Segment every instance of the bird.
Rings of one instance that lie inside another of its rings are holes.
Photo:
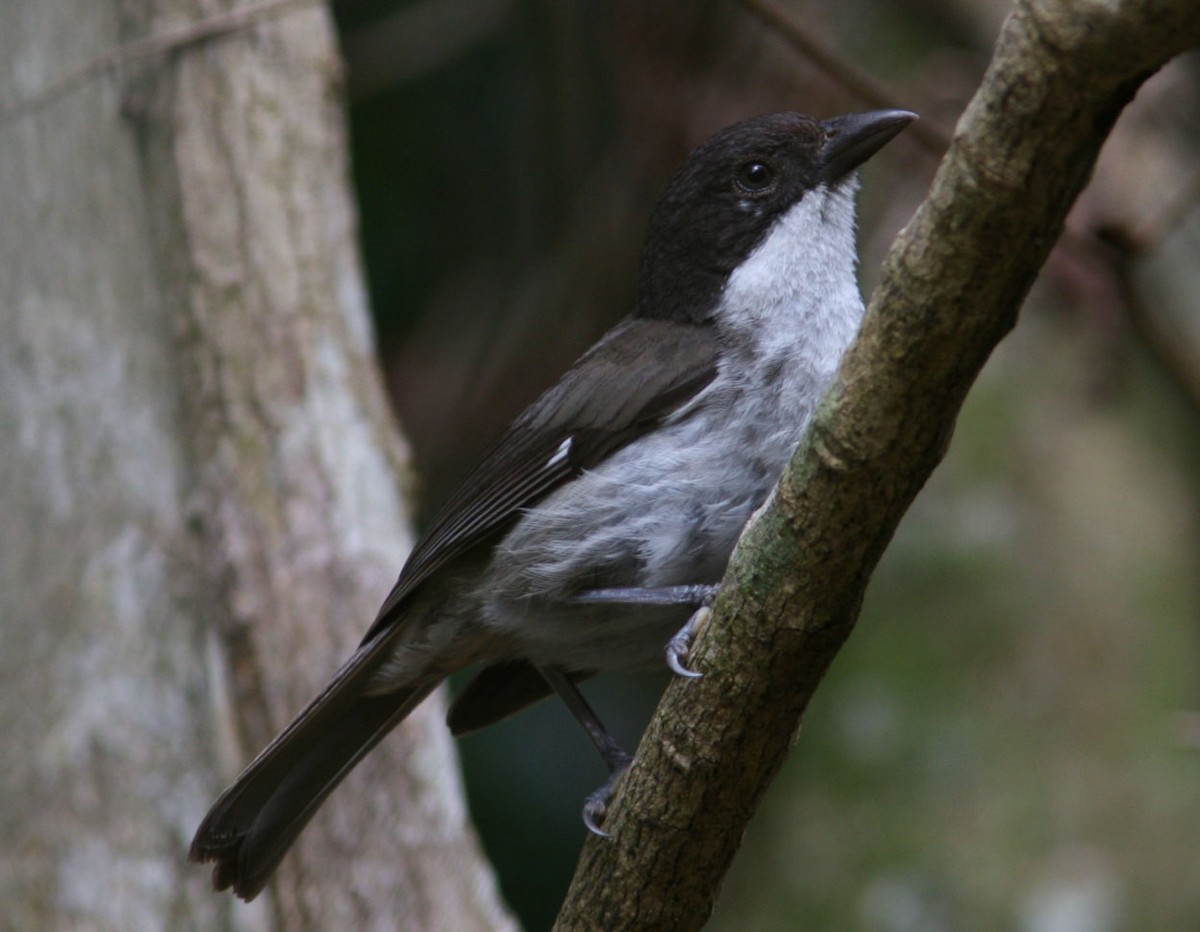
[[[584,802],[584,821],[599,835],[614,781],[632,759],[612,739],[578,688],[580,682],[603,672],[668,664],[683,676],[690,635],[709,608],[740,531],[771,492],[865,313],[857,281],[856,213],[857,169],[917,116],[890,108],[819,119],[791,111],[754,116],[721,130],[694,149],[667,183],[649,218],[632,311],[586,352],[499,436],[428,524],[360,645],[324,688],[217,799],[195,833],[188,857],[213,864],[213,886],[249,901],[259,894],[301,830],[345,775],[448,675],[468,667],[478,671],[451,703],[446,722],[456,736],[476,731],[557,692],[580,722],[611,772],[610,779]]]

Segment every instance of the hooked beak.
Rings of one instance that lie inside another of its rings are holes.
[[[914,112],[902,110],[877,110],[868,112],[849,114],[822,121],[821,126],[825,134],[825,142],[820,156],[822,180],[831,184],[840,180],[866,161],[918,116]]]

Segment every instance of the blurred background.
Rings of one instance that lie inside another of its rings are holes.
[[[1029,930],[1200,929],[1200,571],[1197,555],[1200,398],[1200,63],[1193,55],[1155,77],[1123,118],[1014,332],[991,361],[968,401],[947,459],[909,514],[871,584],[859,626],[814,700],[797,746],[749,831],[710,929]],[[426,516],[506,422],[630,307],[639,240],[658,188],[688,150],[714,130],[753,113],[790,108],[822,116],[888,104],[918,111],[923,120],[866,166],[861,204],[862,284],[868,292],[889,242],[925,194],[947,135],[981,76],[1007,4],[994,0],[783,0],[698,4],[675,0],[335,0],[344,53],[363,247],[382,357],[399,420],[414,446]],[[605,772],[563,707],[547,703],[460,743],[476,821],[509,903],[531,931],[551,925],[583,838],[580,803]],[[602,716],[632,749],[666,679],[650,676],[605,679],[588,686]]]

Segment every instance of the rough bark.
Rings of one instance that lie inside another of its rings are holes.
[[[1117,116],[1145,78],[1170,58],[1200,40],[1200,20],[1192,0],[1101,2],[1021,0],[1005,23],[983,84],[965,113],[927,199],[893,245],[860,335],[773,500],[743,536],[710,624],[698,639],[689,662],[704,678],[673,682],[648,729],[610,817],[611,837],[587,842],[557,929],[692,929],[702,926],[756,803],[794,742],[807,703],[854,624],[868,577],[904,512],[944,453],[962,400],[989,353],[1016,322],[1019,305],[1061,229],[1066,212],[1090,175],[1098,151]]]
[[[0,675],[5,685],[0,734],[8,762],[0,771],[0,895],[6,923],[16,928],[469,928],[509,926],[466,818],[453,749],[434,701],[384,744],[323,808],[262,899],[248,907],[208,890],[208,870],[185,862],[190,835],[217,791],[313,693],[363,633],[411,543],[402,477],[407,465],[377,379],[349,195],[339,70],[328,13],[321,4],[275,4],[272,15],[189,36],[180,27],[249,6],[212,0],[21,0],[6,8],[0,44],[7,79],[0,91],[0,304],[0,470],[6,519],[0,526]],[[151,35],[176,35],[180,41],[145,44]]]

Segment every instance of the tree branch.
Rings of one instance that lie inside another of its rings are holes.
[[[146,57],[165,55],[193,45],[248,28],[268,18],[278,16],[295,8],[319,6],[325,0],[259,0],[254,3],[190,22],[122,44],[103,53],[54,80],[30,97],[0,106],[0,123],[36,112],[96,75]]]
[[[915,104],[898,100],[894,91],[867,71],[851,62],[824,41],[798,13],[771,0],[742,0],[742,5],[778,33],[806,59],[870,107],[881,109],[912,109]],[[935,157],[940,157],[950,144],[950,135],[944,128],[929,119],[910,125],[906,132]]]
[[[926,200],[893,245],[859,336],[770,504],[747,530],[735,554],[711,622],[698,639],[690,661],[705,677],[672,683],[647,731],[609,820],[610,839],[589,839],[556,928],[692,929],[703,925],[751,814],[796,737],[807,702],[854,625],[868,578],[904,512],[945,452],[960,405],[988,355],[1016,322],[1018,308],[1061,230],[1067,211],[1090,176],[1097,154],[1116,118],[1144,80],[1171,57],[1200,40],[1200,24],[1192,0],[1089,2],[1022,0],[1007,19],[980,89],[968,107]]]

